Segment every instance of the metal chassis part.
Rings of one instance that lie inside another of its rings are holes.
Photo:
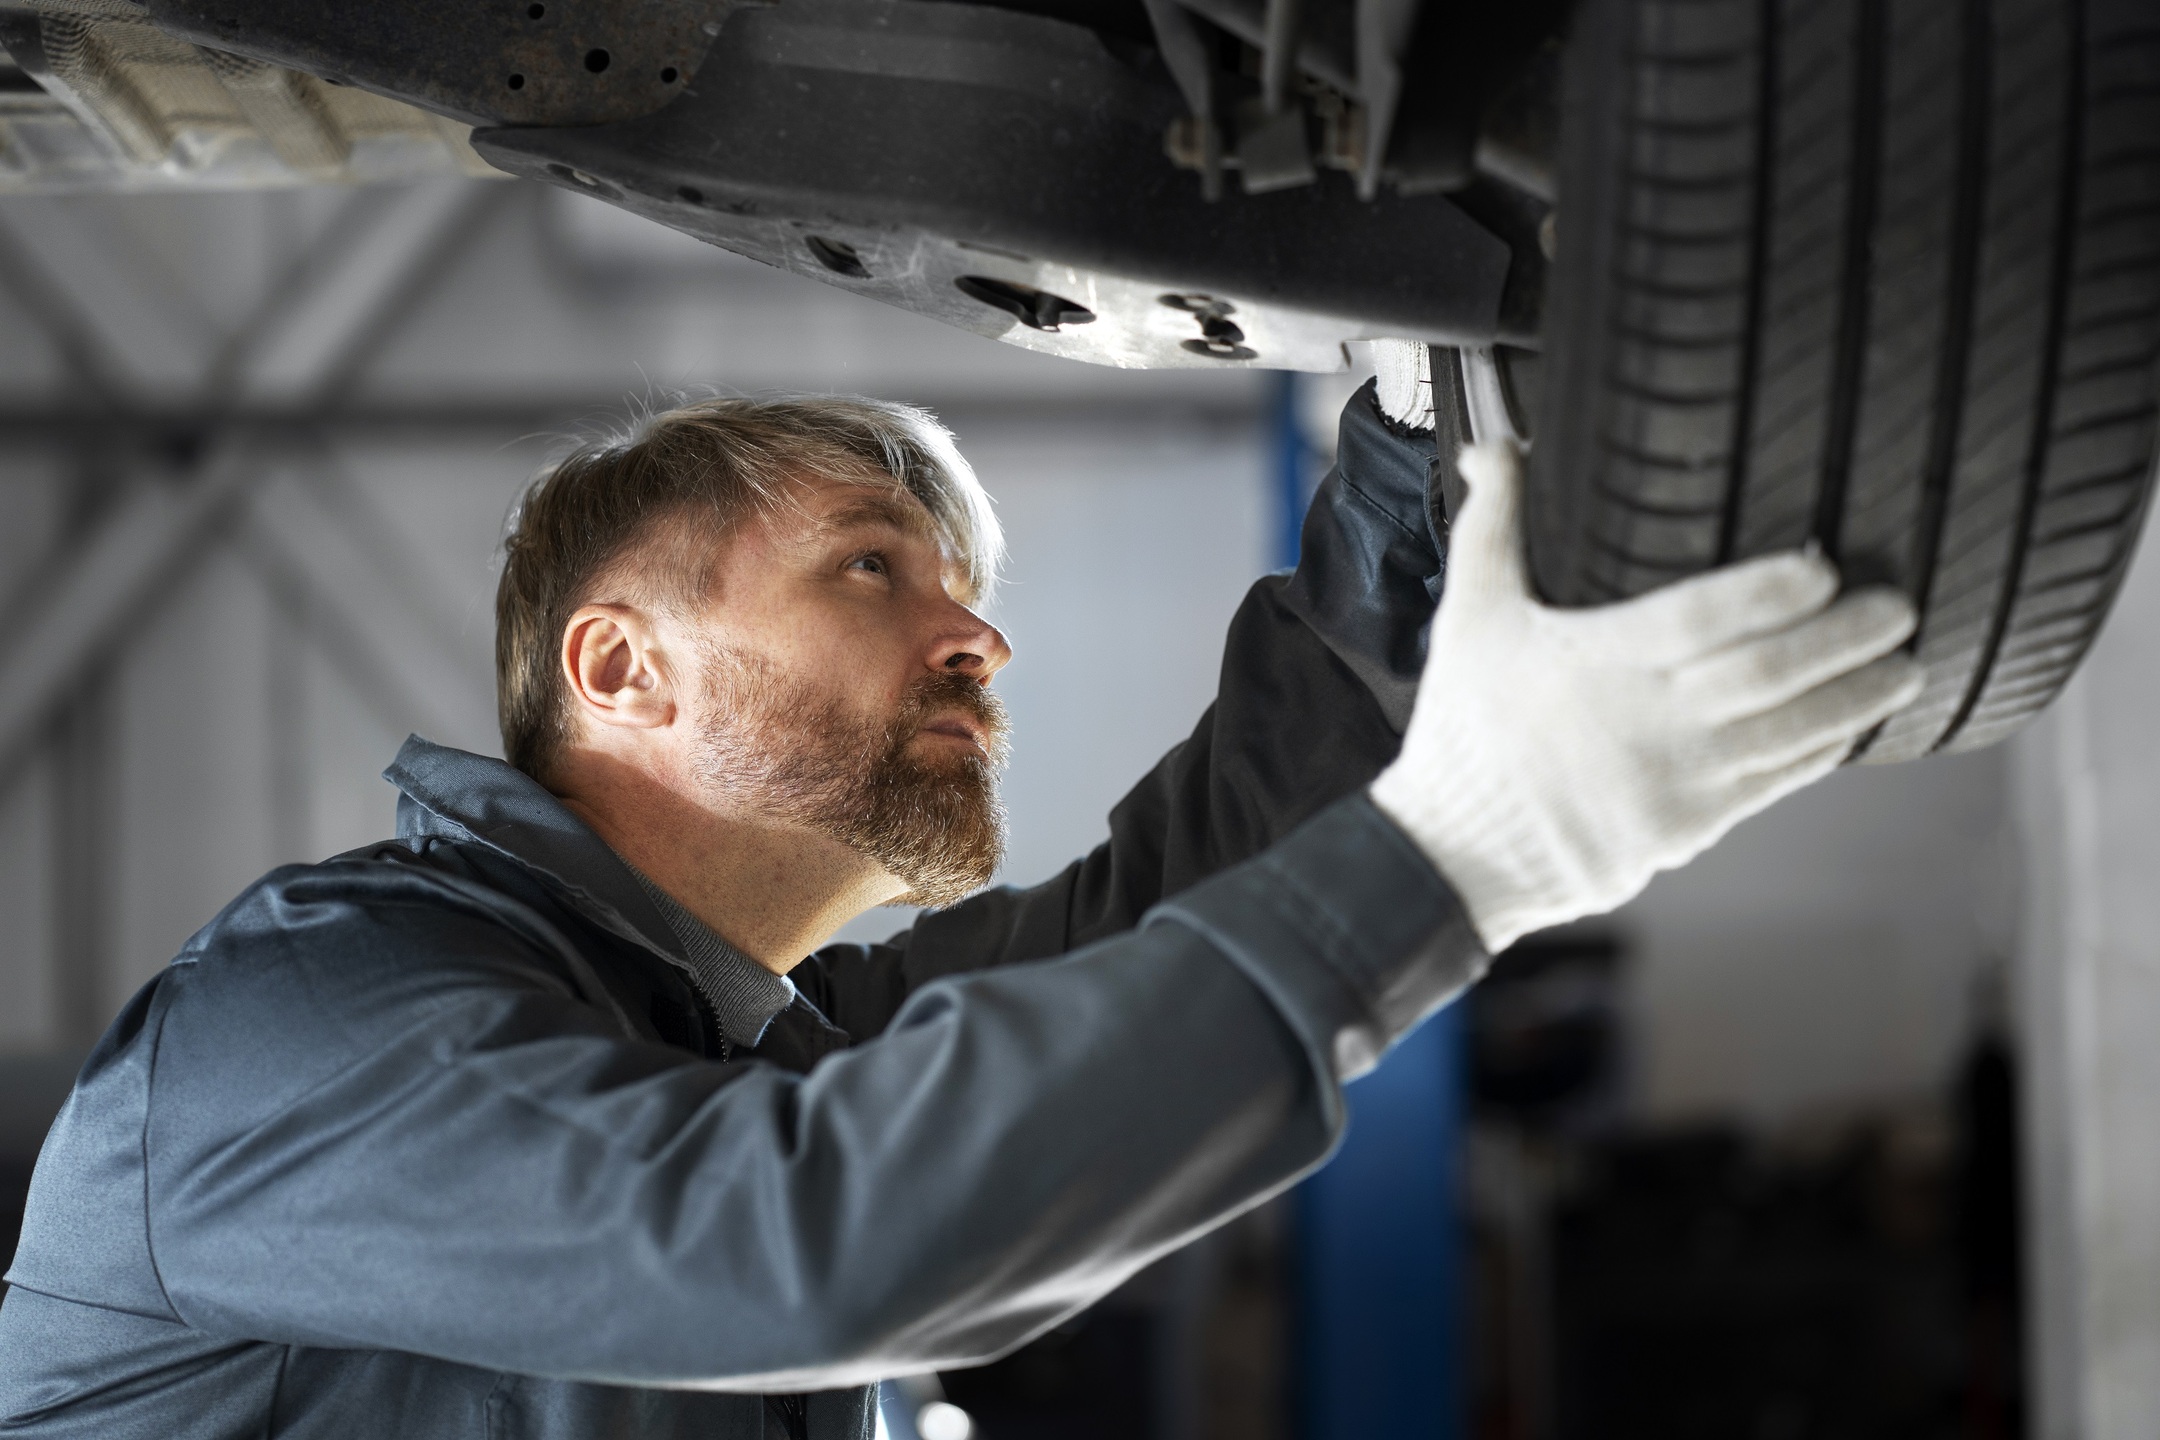
[[[1046,0],[782,0],[657,0],[495,0],[447,18],[414,0],[357,7],[292,6],[285,0],[147,0],[152,20],[190,41],[365,86],[480,126],[474,146],[499,168],[594,195],[747,256],[1024,347],[1116,366],[1340,369],[1345,341],[1394,335],[1464,346],[1538,343],[1551,196],[1520,142],[1482,135],[1479,117],[1535,69],[1536,44],[1557,22],[1545,0],[1516,8],[1503,23],[1464,1],[1143,0],[1154,43],[1133,39],[1134,25],[1086,25],[1041,12]],[[1239,187],[1221,183],[1224,165],[1241,167]],[[1180,143],[1202,136],[1197,161]]]

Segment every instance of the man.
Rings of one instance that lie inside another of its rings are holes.
[[[1552,613],[1531,600],[1521,567],[1513,454],[1473,449],[1438,619],[1442,553],[1413,393],[1382,412],[1370,387],[1346,410],[1340,463],[1315,500],[1297,573],[1260,581],[1231,627],[1217,705],[1112,815],[1110,841],[1044,886],[982,893],[1001,844],[994,780],[1004,725],[988,684],[1010,651],[974,610],[998,558],[995,521],[948,437],[919,412],[863,400],[718,401],[668,413],[558,464],[530,493],[511,532],[498,602],[498,677],[507,765],[411,740],[398,758],[399,840],[264,878],[201,932],[107,1032],[44,1148],[0,1326],[0,1415],[24,1434],[102,1436],[865,1437],[877,1378],[996,1356],[1322,1162],[1342,1127],[1341,1088],[1525,930],[1610,906],[1837,759],[1917,690],[1902,600],[1836,592],[1820,559],[1777,556],[1606,610]],[[850,916],[902,896],[940,907],[887,945],[818,947]]]

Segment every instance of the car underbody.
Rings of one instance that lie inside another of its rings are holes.
[[[1537,345],[1551,236],[1556,6],[1347,5],[1218,0],[1083,7],[932,0],[680,0],[633,6],[567,0],[475,7],[446,21],[435,6],[318,7],[194,0],[51,0],[9,14],[1,39],[49,111],[61,105],[107,158],[106,184],[270,183],[411,173],[464,161],[461,126],[494,167],[594,195],[763,262],[1027,348],[1116,366],[1341,369],[1344,341],[1399,335],[1463,346]],[[94,175],[26,158],[15,166],[15,188],[95,183]]]

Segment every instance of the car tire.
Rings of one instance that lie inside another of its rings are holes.
[[[1556,604],[1592,604],[1632,595],[1734,559],[1815,543],[1841,565],[1847,584],[1891,583],[1913,596],[1923,615],[1913,647],[1929,671],[1924,697],[1871,735],[1863,759],[1895,760],[1986,745],[2014,730],[2059,692],[2094,637],[2126,568],[2153,483],[2160,346],[2160,9],[2132,0],[1584,0],[1564,45],[1556,244],[1530,478],[1530,556],[1541,590]]]

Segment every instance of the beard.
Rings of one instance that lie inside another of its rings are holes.
[[[710,645],[703,655],[706,680],[693,762],[697,776],[713,795],[731,805],[826,836],[873,860],[910,887],[898,902],[933,907],[949,905],[987,884],[1004,856],[1005,815],[996,780],[1007,754],[1008,721],[1000,700],[974,679],[958,674],[926,674],[910,684],[891,717],[882,721],[857,715],[838,696],[785,673],[764,658]],[[932,718],[954,711],[968,715],[983,732],[987,753],[923,758],[910,747]]]

